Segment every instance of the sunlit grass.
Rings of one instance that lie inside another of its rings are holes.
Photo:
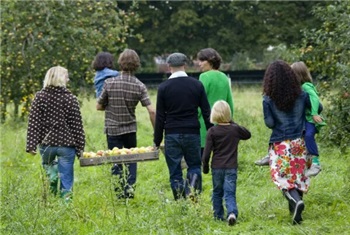
[[[235,107],[234,120],[240,124],[246,126],[252,133],[252,139],[241,142],[239,148],[239,168],[237,190],[237,199],[239,211],[238,225],[229,228],[226,223],[213,221],[211,207],[211,175],[204,175],[203,192],[197,204],[186,201],[173,202],[169,181],[169,175],[164,157],[161,153],[159,161],[139,162],[136,195],[134,200],[117,200],[114,194],[113,187],[114,178],[110,175],[110,164],[94,167],[80,167],[78,159],[75,163],[74,203],[68,205],[47,193],[44,186],[45,177],[41,168],[40,155],[32,156],[25,153],[26,123],[17,123],[9,122],[1,126],[1,210],[0,234],[168,234],[310,234],[348,234],[349,229],[350,207],[349,208],[350,178],[349,156],[341,155],[337,148],[328,148],[319,140],[320,158],[323,169],[319,175],[312,179],[310,191],[304,198],[306,206],[303,225],[292,226],[286,201],[271,181],[268,168],[255,166],[254,161],[265,155],[270,131],[264,125],[262,116],[261,87],[253,87],[233,86],[233,94]],[[83,101],[82,113],[87,140],[86,150],[107,149],[106,137],[103,131],[104,113],[95,110],[95,98]],[[138,146],[152,145],[153,131],[146,109],[138,105],[137,112],[138,132],[137,136]],[[150,90],[151,98],[155,105],[156,90]]]

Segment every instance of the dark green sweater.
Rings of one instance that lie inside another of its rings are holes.
[[[201,74],[199,79],[203,84],[211,108],[217,100],[225,100],[229,105],[231,110],[232,116],[234,112],[234,108],[231,88],[229,79],[223,72],[216,70],[210,70]],[[200,132],[201,134],[201,147],[204,148],[205,144],[205,140],[207,132],[204,122],[203,117],[201,112],[199,110],[199,118],[201,126]]]

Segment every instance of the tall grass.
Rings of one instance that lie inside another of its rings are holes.
[[[10,121],[1,126],[1,234],[138,234],[280,234],[349,234],[350,228],[350,196],[349,156],[341,155],[336,147],[330,148],[319,140],[319,145],[323,170],[318,176],[312,179],[310,192],[304,197],[306,206],[303,224],[299,226],[291,225],[287,202],[271,181],[268,168],[255,166],[254,161],[265,155],[270,132],[263,124],[260,89],[256,87],[241,87],[235,86],[233,92],[235,109],[234,120],[252,131],[252,139],[239,143],[239,167],[237,193],[239,216],[237,226],[229,227],[226,223],[213,220],[211,201],[211,174],[203,176],[203,192],[197,204],[187,200],[174,202],[170,188],[168,171],[163,154],[158,161],[139,163],[136,193],[135,200],[117,200],[113,190],[114,179],[110,173],[110,165],[91,167],[80,167],[77,160],[75,166],[74,198],[72,204],[67,204],[48,193],[45,184],[45,175],[42,169],[40,155],[34,156],[25,153],[26,123],[15,123]],[[95,99],[83,101],[82,112],[87,141],[86,150],[107,149],[106,138],[103,132],[104,113],[95,111]],[[152,145],[152,129],[146,109],[140,106],[137,109],[138,131],[137,138],[138,146]],[[152,98],[155,105],[156,90],[150,90]]]

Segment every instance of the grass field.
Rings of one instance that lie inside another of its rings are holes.
[[[15,123],[10,120],[1,126],[1,215],[0,234],[7,234],[121,234],[187,234],[191,235],[198,234],[307,234],[349,234],[350,228],[350,156],[341,155],[336,147],[327,147],[319,135],[318,142],[323,170],[318,176],[312,179],[310,192],[303,198],[306,206],[303,216],[304,220],[302,225],[292,226],[287,203],[279,191],[271,181],[268,168],[255,166],[254,161],[265,155],[270,131],[263,124],[260,88],[252,87],[234,86],[233,91],[235,109],[234,114],[235,121],[252,131],[252,139],[239,143],[239,167],[237,191],[237,200],[239,212],[238,224],[230,228],[226,223],[213,220],[211,208],[211,175],[204,175],[203,184],[204,190],[197,204],[185,199],[174,203],[170,188],[168,170],[162,154],[159,161],[151,161],[138,164],[138,176],[135,200],[117,200],[112,185],[114,180],[110,173],[110,164],[94,167],[80,167],[77,160],[75,164],[74,198],[72,203],[67,205],[47,192],[45,185],[45,177],[42,169],[40,155],[32,156],[25,153],[26,123]],[[107,149],[106,138],[103,132],[104,113],[95,111],[95,99],[83,101],[82,112],[87,143],[86,150]],[[152,145],[152,129],[146,109],[138,106],[137,110],[138,128],[138,146]],[[155,105],[156,90],[149,90]]]

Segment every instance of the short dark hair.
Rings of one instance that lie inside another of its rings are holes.
[[[135,50],[129,49],[125,49],[120,55],[118,61],[119,67],[122,71],[134,73],[140,66],[140,59],[138,55]]]
[[[111,53],[107,52],[99,52],[95,57],[94,61],[92,62],[92,66],[95,71],[99,71],[104,69],[105,68],[114,69],[114,57]]]
[[[214,69],[219,69],[222,61],[222,59],[218,52],[215,49],[211,48],[204,48],[206,49],[201,49],[197,54],[197,59],[201,61],[208,61],[208,62],[212,67]]]

